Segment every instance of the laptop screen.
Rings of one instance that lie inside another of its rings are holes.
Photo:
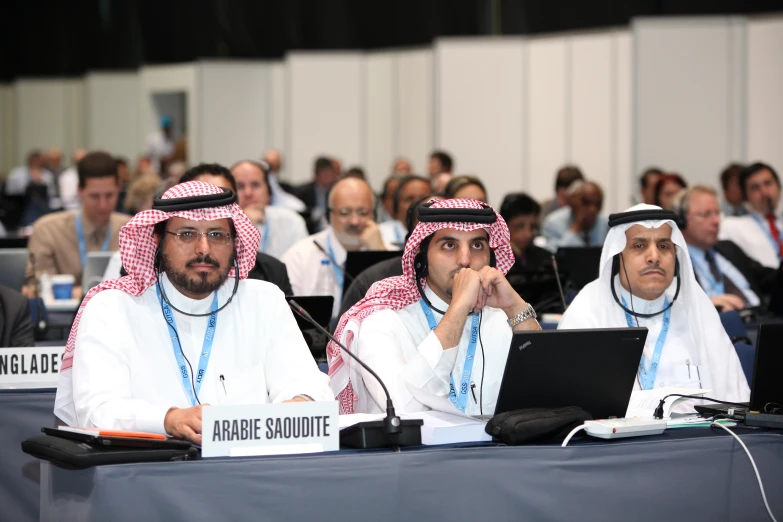
[[[751,393],[750,410],[763,412],[765,406],[769,403],[783,404],[783,355],[783,351],[780,347],[783,340],[783,324],[761,324],[759,329]]]

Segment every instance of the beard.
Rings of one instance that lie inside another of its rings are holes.
[[[344,231],[339,233],[335,231],[335,235],[340,243],[347,247],[357,247],[361,245],[361,235],[364,230],[364,227],[351,225],[346,225]]]
[[[180,271],[175,268],[166,254],[161,251],[161,271],[165,272],[172,283],[178,290],[193,294],[208,294],[220,288],[226,282],[236,254],[232,254],[227,266],[221,269],[220,263],[214,258],[209,255],[196,257],[190,260],[185,264],[186,268],[198,264],[207,264],[215,267],[219,269],[217,273],[213,274],[202,272],[195,273],[195,276],[189,274],[185,271]]]

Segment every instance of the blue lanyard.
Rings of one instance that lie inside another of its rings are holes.
[[[336,280],[340,289],[343,289],[344,279],[343,271],[342,267],[338,267],[336,264],[336,258],[334,254],[331,242],[331,236],[327,236],[327,250],[332,261],[332,265]]]
[[[662,352],[669,330],[671,313],[671,307],[664,312],[662,327],[649,365],[646,369],[644,366],[644,358],[640,359],[639,368],[640,383],[643,390],[648,390],[653,389],[659,367],[660,360]],[[625,312],[627,323],[629,327],[635,327],[636,325],[631,315],[627,312]],[[664,302],[664,308],[668,308],[669,302],[667,297]],[[627,308],[627,304],[625,298],[621,297],[623,305]]]
[[[399,243],[403,242],[404,237],[402,236],[400,231],[400,227],[395,222],[394,229],[396,240],[396,242]]]
[[[82,224],[82,215],[77,213],[76,220],[76,230],[79,246],[80,255],[82,268],[86,267],[87,257],[87,252],[85,239]],[[106,252],[109,250],[111,234],[111,228],[109,222],[101,251]]]
[[[691,256],[691,260],[694,261],[694,265],[702,278],[705,279],[711,290],[717,293],[715,295],[721,295],[725,294],[725,289],[723,279],[723,275],[717,264],[717,257],[715,261],[717,270],[720,276],[720,281],[716,281],[708,267],[704,267],[703,263],[706,263],[706,259],[703,260],[697,256]]]
[[[780,231],[778,231],[778,236],[777,240],[773,237],[768,225],[762,221],[760,217],[754,213],[749,213],[765,233],[768,239],[772,246],[776,256],[780,259],[780,246],[781,240],[780,235]]]
[[[479,316],[475,313],[472,320],[470,339],[467,350],[459,393],[459,395],[457,395],[453,378],[450,374],[450,383],[449,400],[456,408],[464,412],[466,411],[469,388],[469,383],[472,371],[478,335],[479,321]],[[434,330],[437,326],[433,311],[423,300],[420,300],[420,304],[429,324],[430,330]]]
[[[166,319],[176,360],[179,367],[184,389],[193,407],[198,404],[196,397],[199,391],[209,363],[217,322],[218,297],[216,290],[211,306],[211,313],[208,318],[208,326],[206,330],[195,383],[195,391],[189,375],[188,366],[185,360],[173,314],[169,305],[163,303],[159,286],[156,282],[156,293]]]
[[[262,233],[262,240],[261,253],[266,253],[267,249],[269,233],[269,226],[268,222],[269,221],[265,222],[264,227]]]

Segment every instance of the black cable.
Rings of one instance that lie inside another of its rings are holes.
[[[484,373],[486,362],[485,354],[484,350],[483,343],[481,336],[481,326],[483,315],[483,308],[479,315],[478,335],[482,356],[482,365],[479,397],[480,415],[483,416],[483,395]]]
[[[622,253],[620,253],[621,262],[629,289],[630,300],[631,302],[631,307],[636,324],[638,329],[639,325],[638,318],[636,314],[633,302],[633,293],[629,277],[628,276],[627,270]],[[612,290],[613,288],[613,280],[612,283]]]
[[[663,419],[663,411],[665,400],[670,397],[679,397],[713,401],[716,403],[729,405],[747,409],[748,404],[743,404],[720,400],[705,396],[695,395],[673,394],[669,394],[662,398],[655,410],[653,417],[657,419]]]
[[[231,294],[225,303],[215,311],[202,314],[191,314],[178,309],[170,302],[165,292],[164,286],[161,283],[161,271],[158,270],[156,278],[158,286],[160,290],[162,298],[166,304],[176,311],[184,315],[191,317],[205,317],[221,311],[229,305],[238,291],[239,280],[240,280],[238,263],[235,256],[234,260],[235,276],[235,282]]]
[[[194,375],[191,363],[185,354],[180,341],[179,335],[177,330],[175,328],[175,336],[180,352],[187,363],[189,368],[189,372],[192,388],[197,402],[200,406],[201,403],[196,390],[194,379]],[[160,308],[165,321],[168,326],[168,321],[165,314],[162,302]]]
[[[774,402],[769,402],[764,405],[764,406],[762,410],[763,413],[778,414],[782,409],[783,411],[783,407],[780,403]],[[770,411],[769,412],[767,408],[771,405],[776,406]]]

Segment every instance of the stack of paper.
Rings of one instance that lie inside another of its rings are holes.
[[[633,392],[628,407],[625,418],[647,418],[652,417],[661,399],[671,394],[694,395],[700,396],[712,391],[708,389],[666,387],[647,390],[638,390]],[[669,419],[673,408],[678,405],[686,401],[695,400],[681,397],[671,397],[666,400],[664,407],[664,418]]]
[[[434,411],[425,411],[415,413],[399,415],[403,419],[423,419],[423,424],[421,428],[422,444],[431,445],[450,444],[468,442],[491,441],[492,437],[485,432],[486,422],[466,416]],[[351,415],[340,415],[339,424],[341,430],[361,422],[382,420],[386,414],[355,414]]]

